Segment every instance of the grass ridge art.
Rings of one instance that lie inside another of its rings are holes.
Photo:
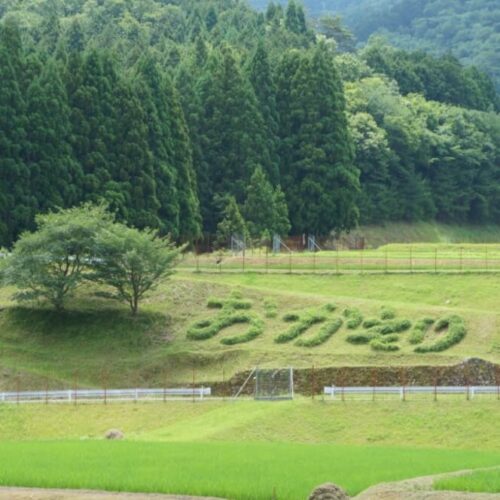
[[[325,343],[344,326],[349,330],[357,330],[361,325],[364,330],[351,333],[345,337],[345,341],[354,345],[369,345],[372,350],[378,352],[395,352],[401,349],[400,341],[405,340],[402,334],[412,329],[406,341],[409,345],[417,346],[412,350],[416,353],[441,352],[460,342],[467,335],[464,321],[460,316],[452,315],[440,319],[436,322],[434,318],[426,317],[417,320],[414,324],[408,319],[396,318],[396,312],[391,308],[383,307],[380,312],[380,318],[372,317],[365,320],[360,310],[354,307],[347,307],[341,313],[345,319],[328,317],[338,308],[336,304],[328,303],[313,310],[289,312],[282,315],[282,321],[291,325],[273,340],[278,344],[284,344],[296,340],[294,346],[306,348],[316,347]],[[243,299],[241,292],[234,292],[226,299],[211,297],[207,300],[207,308],[221,310],[214,318],[198,320],[191,324],[187,331],[187,338],[194,340],[207,340],[217,335],[221,330],[236,324],[248,324],[250,328],[244,333],[223,339],[219,342],[224,345],[233,345],[252,341],[265,332],[265,321],[256,314],[249,312],[253,305],[252,301]],[[278,316],[278,306],[274,300],[265,298],[262,302],[264,318],[273,319]],[[313,337],[297,339],[312,327],[324,323]],[[436,338],[425,341],[433,324]]]

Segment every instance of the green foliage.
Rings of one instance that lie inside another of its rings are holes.
[[[18,301],[46,300],[58,311],[63,310],[67,300],[83,282],[91,277],[91,271],[89,265],[95,263],[97,240],[101,231],[109,230],[112,221],[104,206],[85,205],[81,207],[36,216],[37,230],[33,233],[24,233],[15,245],[12,254],[8,257],[3,270],[3,282],[15,286],[19,291],[13,296]],[[106,265],[113,266],[113,262],[107,262]]]
[[[223,212],[223,219],[218,223],[216,237],[218,245],[222,247],[227,247],[232,236],[236,236],[243,239],[244,242],[247,239],[248,235],[247,227],[245,221],[242,216],[239,208],[234,197],[231,196],[227,199],[227,203]]]
[[[399,346],[389,342],[376,338],[370,341],[370,345],[371,349],[375,351],[392,352],[398,351],[400,349]]]
[[[427,332],[434,323],[434,319],[430,318],[424,318],[417,321],[414,326],[412,331],[409,337],[409,342],[414,345],[421,344],[423,341]]]
[[[416,347],[415,352],[419,353],[440,352],[446,350],[460,342],[465,337],[467,332],[464,321],[460,316],[452,315],[445,318],[442,318],[436,322],[435,329],[436,332],[441,332],[447,328],[447,332],[429,344],[423,344]]]
[[[379,336],[375,333],[371,332],[366,332],[362,333],[359,333],[351,334],[346,337],[347,342],[357,345],[367,344],[378,337]]]
[[[411,321],[403,319],[401,320],[394,320],[375,328],[382,335],[388,335],[394,333],[400,333],[409,330],[411,327]]]
[[[299,320],[300,319],[300,315],[297,313],[285,313],[283,316],[283,321],[288,322],[295,322]]]
[[[243,334],[235,336],[222,339],[221,343],[225,345],[234,345],[251,341],[261,335],[264,331],[264,323],[259,319],[251,315],[249,319],[250,326],[248,330]]]
[[[312,326],[316,324],[324,322],[326,320],[326,316],[316,313],[309,313],[300,316],[298,323],[292,326],[286,331],[282,333],[274,339],[275,342],[280,344],[289,342],[289,341],[293,340],[304,333]]]
[[[346,323],[347,328],[352,330],[357,329],[361,325],[363,321],[363,317],[358,309],[354,308],[348,308],[343,311],[344,317],[348,319]]]
[[[180,252],[171,242],[169,238],[159,238],[157,231],[151,230],[140,231],[116,223],[104,228],[96,236],[94,251],[91,263],[92,272],[89,279],[114,289],[114,294],[106,294],[111,298],[128,303],[133,315],[137,314],[140,301],[150,292],[174,272],[173,269]]]
[[[314,347],[320,345],[324,343],[340,329],[343,323],[342,319],[337,318],[333,320],[330,320],[323,325],[315,336],[309,339],[300,339],[296,341],[295,345],[302,347]]]
[[[382,321],[376,318],[368,318],[370,319],[366,319],[363,323],[363,328],[368,329],[381,325]]]
[[[275,318],[278,316],[277,305],[275,301],[270,299],[265,299],[264,301],[265,317],[271,319]]]
[[[382,320],[391,320],[395,318],[396,316],[396,314],[394,310],[390,308],[384,307],[381,311],[380,316]]]

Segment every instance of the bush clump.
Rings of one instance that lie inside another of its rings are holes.
[[[201,320],[196,322],[190,326],[187,333],[187,337],[192,340],[206,340],[211,338],[218,334],[223,329],[238,323],[251,323],[253,316],[243,313],[225,313],[227,314],[222,314],[211,320]]]
[[[283,317],[283,321],[288,322],[294,322],[299,320],[300,319],[300,315],[297,313],[286,313]]]
[[[252,308],[252,302],[248,300],[244,300],[231,296],[229,299],[209,298],[207,302],[207,307],[211,309],[224,309],[243,310],[247,310]]]
[[[456,315],[451,315],[438,321],[435,326],[435,331],[440,332],[447,328],[449,329],[444,336],[427,345],[420,345],[413,350],[418,353],[440,352],[446,350],[454,345],[458,344],[466,335],[466,329],[464,321],[462,318]]]
[[[327,312],[334,312],[337,308],[336,304],[332,303],[327,303],[329,304],[325,304],[322,309],[326,311]]]
[[[385,340],[386,339],[382,340],[378,338],[374,338],[370,343],[370,347],[375,351],[394,352],[400,350],[399,346],[393,343],[386,342]]]
[[[410,335],[409,340],[410,344],[414,345],[421,344],[423,341],[427,332],[430,328],[434,322],[434,319],[430,318],[424,318],[419,320],[415,323],[414,327]]]
[[[276,302],[270,299],[265,299],[264,301],[265,317],[270,319],[275,318],[276,318],[278,314],[277,310],[277,306]]]
[[[396,314],[394,310],[390,308],[385,307],[381,309],[381,313],[380,316],[382,320],[391,320],[395,318],[396,316]]]
[[[211,309],[222,309],[224,306],[224,301],[221,299],[210,297],[207,302],[207,307]]]
[[[353,330],[357,328],[361,325],[363,321],[363,317],[358,309],[354,308],[348,308],[343,311],[344,316],[348,319],[346,323],[347,328]]]
[[[221,340],[221,344],[228,345],[233,345],[248,342],[256,338],[261,335],[264,331],[264,323],[259,319],[255,317],[251,316],[249,322],[251,327],[244,334],[238,335],[231,337],[225,338]]]
[[[341,328],[343,322],[341,318],[337,318],[328,322],[322,326],[317,335],[309,339],[299,339],[296,343],[297,346],[306,347],[314,347],[320,345],[324,343]]]
[[[276,337],[275,340],[276,343],[285,343],[290,341],[296,338],[302,334],[306,331],[312,326],[325,321],[326,317],[320,314],[307,314],[300,318],[299,322],[291,327],[285,332]]]
[[[378,332],[382,335],[387,335],[395,333],[400,333],[409,330],[411,327],[411,322],[408,320],[394,320],[377,328]]]
[[[363,322],[363,326],[365,329],[369,329],[380,325],[382,324],[382,321],[380,319],[376,318],[371,318],[369,319],[368,319]]]
[[[355,345],[361,345],[370,343],[373,339],[377,338],[377,333],[366,332],[364,333],[360,333],[348,335],[346,338],[347,342],[348,342]]]

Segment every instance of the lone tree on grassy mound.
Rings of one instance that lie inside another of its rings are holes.
[[[50,302],[57,311],[63,310],[67,299],[86,278],[90,272],[89,263],[92,259],[97,235],[104,226],[112,224],[112,217],[103,206],[82,205],[84,206],[37,216],[36,223],[38,228],[36,232],[23,234],[14,246],[12,253],[3,263],[2,276],[4,284],[16,286],[19,290],[13,297],[19,301],[44,299]]]
[[[1,277],[4,284],[16,286],[18,290],[13,299],[21,301],[46,299],[58,312],[64,310],[66,301],[84,281],[91,281],[103,284],[115,290],[113,294],[105,291],[101,295],[128,303],[133,314],[137,314],[140,300],[173,272],[173,267],[180,250],[175,248],[168,238],[160,238],[155,230],[140,231],[112,221],[113,217],[103,205],[95,206],[88,204],[82,206],[38,216],[36,220],[38,228],[36,232],[23,234],[15,245],[12,252],[2,263]]]
[[[99,295],[128,303],[133,315],[137,314],[140,300],[150,291],[157,287],[159,283],[173,273],[173,268],[180,251],[170,242],[169,238],[160,238],[155,230],[140,231],[120,224],[113,224],[99,233],[96,241],[94,257],[92,264],[93,273],[89,276],[91,280],[114,288],[114,293],[103,292]]]

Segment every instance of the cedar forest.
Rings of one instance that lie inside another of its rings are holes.
[[[284,6],[273,2],[261,13],[239,0],[3,0],[0,11],[0,245],[11,246],[22,231],[33,229],[36,213],[104,200],[122,221],[139,228],[153,227],[183,243],[205,234],[228,234],[245,225],[253,239],[272,232],[325,235],[332,231],[347,231],[359,223],[378,224],[388,221],[435,220],[458,223],[500,223],[500,105],[492,78],[475,67],[465,66],[450,54],[437,56],[395,48],[382,38],[373,37],[362,47],[355,46],[351,34],[335,16],[309,21],[301,5],[291,0]]]

